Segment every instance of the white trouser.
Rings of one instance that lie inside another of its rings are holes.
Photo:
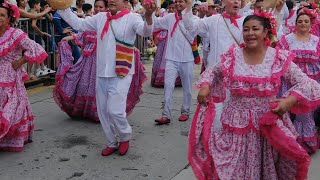
[[[163,117],[168,117],[166,118],[171,119],[173,102],[173,93],[176,79],[179,75],[181,80],[183,91],[183,104],[181,109],[181,113],[184,114],[189,115],[191,105],[192,95],[192,89],[193,71],[194,63],[193,61],[189,62],[179,62],[168,60],[166,60],[165,78],[164,89],[165,89],[164,94],[164,104]]]
[[[107,147],[117,147],[118,143],[117,136],[119,137],[119,141],[121,142],[130,140],[132,132],[132,129],[128,122],[126,118],[126,103],[128,91],[132,80],[132,75],[127,75],[125,78],[121,79],[117,77],[97,77],[96,82],[96,96],[97,110],[100,121],[107,139]]]
[[[209,51],[205,50],[203,50],[203,57],[204,65],[206,68],[207,69],[208,68],[207,65],[208,64],[207,61],[209,53]]]

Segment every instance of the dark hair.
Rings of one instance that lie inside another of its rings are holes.
[[[76,6],[78,6],[80,1],[82,0],[76,0]]]
[[[289,11],[293,9],[294,5],[293,1],[291,0],[287,0],[286,2],[286,6],[287,6]]]
[[[215,4],[222,5],[222,1],[220,0],[215,0],[214,3]]]
[[[20,5],[20,0],[16,0],[16,3],[19,8],[21,4]]]
[[[43,0],[40,2],[40,5],[42,8],[47,5],[49,5],[47,1]]]
[[[17,6],[20,7],[21,3],[19,2],[23,0],[16,0]]]
[[[309,9],[313,9],[312,5],[310,4],[307,6],[302,7],[297,10],[297,16],[301,10],[305,8]]]
[[[260,16],[254,15],[250,15],[246,17],[243,22],[243,27],[245,23],[251,20],[255,20],[259,21],[264,28],[265,29],[271,29],[271,25],[270,21],[266,18]]]
[[[166,9],[168,8],[169,4],[169,2],[168,1],[164,1],[161,5],[161,8]]]
[[[297,16],[295,24],[296,23],[297,24],[299,17],[300,17],[304,15],[308,16],[310,18],[310,22],[312,22],[312,20],[310,16],[306,13],[302,12],[303,13],[299,13]]]
[[[87,3],[84,3],[82,6],[83,13],[84,12],[86,12],[93,8],[91,4]]]
[[[105,7],[108,7],[108,3],[107,0],[95,0],[94,4],[96,4],[96,2],[101,1],[104,3]]]
[[[34,8],[35,5],[40,4],[40,1],[38,0],[29,0],[28,3],[28,4],[30,8]]]
[[[134,0],[129,0],[129,2],[132,8],[134,5]],[[124,1],[125,1],[126,0],[124,0]]]
[[[170,0],[168,6],[172,5],[170,4],[175,4],[175,2],[171,0]]]

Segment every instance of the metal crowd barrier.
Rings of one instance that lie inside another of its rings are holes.
[[[144,62],[147,58],[147,54],[148,42],[149,37],[144,37],[137,35],[136,42],[135,41],[135,46],[138,50],[139,48],[141,60]]]

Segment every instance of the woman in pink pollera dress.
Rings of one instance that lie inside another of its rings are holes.
[[[28,75],[23,66],[22,65],[27,62],[41,62],[45,60],[47,56],[47,54],[41,46],[27,37],[29,36],[20,29],[10,27],[10,24],[15,22],[15,21],[19,16],[19,10],[15,5],[11,5],[1,0],[0,1],[0,78],[0,150],[11,151],[22,151],[25,144],[31,142],[31,138],[34,126],[33,124],[34,116],[28,99],[26,90],[23,82],[28,79]]]
[[[275,36],[276,20],[272,18],[270,13],[261,12],[258,14],[249,16],[244,20],[243,37],[245,45],[241,47],[232,46],[227,52],[222,55],[220,62],[205,71],[196,83],[200,89],[198,97],[199,104],[195,113],[189,136],[189,161],[197,178],[203,180],[211,179],[216,180],[245,180],[250,179],[271,180],[303,180],[307,179],[307,174],[310,161],[309,155],[296,141],[298,135],[290,119],[288,109],[296,113],[307,112],[316,108],[320,103],[320,86],[315,80],[308,78],[297,65],[292,62],[295,56],[288,51],[269,47],[271,37]],[[293,86],[284,95],[284,99],[275,99],[281,85],[281,78],[287,79]],[[220,118],[215,118],[215,110],[214,103],[225,101],[226,89],[230,90],[230,98],[226,103]]]

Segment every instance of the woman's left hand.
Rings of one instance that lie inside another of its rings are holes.
[[[290,96],[286,98],[276,99],[271,102],[273,102],[277,103],[277,107],[271,110],[273,112],[281,116],[286,113],[286,112],[290,110],[290,109],[297,101],[296,97]]]
[[[23,64],[22,64],[20,60],[16,60],[11,63],[12,64],[12,68],[15,70],[19,69]]]

